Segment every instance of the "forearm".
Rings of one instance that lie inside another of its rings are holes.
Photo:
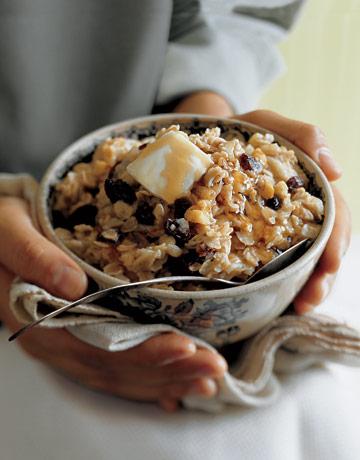
[[[208,115],[218,117],[228,117],[233,116],[234,112],[229,102],[221,95],[210,91],[201,91],[190,94],[182,99],[176,107],[175,106],[174,112],[181,113],[190,113]]]

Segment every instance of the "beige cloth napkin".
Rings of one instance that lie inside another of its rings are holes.
[[[327,361],[334,361],[349,365],[360,366],[360,336],[357,331],[326,316],[311,314],[305,316],[285,315],[274,320],[254,337],[240,343],[235,362],[219,383],[219,391],[216,397],[209,400],[199,397],[189,397],[184,399],[183,404],[189,408],[195,408],[213,412],[220,411],[227,405],[262,406],[274,402],[279,395],[280,385],[275,372],[298,372],[309,366]],[[45,321],[42,327],[66,327],[73,335],[86,342],[95,346],[112,352],[125,350],[135,346],[156,335],[172,331],[185,335],[182,331],[165,324],[138,324],[130,318],[110,309],[90,304],[79,306],[57,318]],[[13,284],[10,294],[11,308],[17,319],[23,322],[39,318],[49,311],[66,305],[67,301],[52,296],[37,286],[17,280]],[[214,350],[212,346],[198,338],[192,337],[197,346]]]
[[[240,343],[235,362],[219,383],[218,395],[210,400],[198,397],[186,397],[183,402],[186,407],[215,412],[221,410],[227,405],[263,406],[274,402],[279,394],[280,384],[276,377],[276,372],[297,372],[309,366],[327,361],[334,361],[349,365],[360,366],[360,334],[352,328],[322,315],[311,314],[304,316],[287,315],[275,319],[254,337]],[[88,343],[111,352],[125,350],[135,346],[155,335],[173,331],[185,335],[182,331],[165,324],[138,324],[130,318],[110,309],[94,305],[80,305],[63,316],[42,323],[42,327],[65,327],[75,336]],[[41,288],[16,279],[10,291],[10,307],[19,321],[24,322],[40,318],[50,310],[66,305],[66,301],[52,296]],[[28,175],[0,175],[0,195],[20,196],[29,201],[35,219],[35,201],[37,182]],[[191,337],[198,347],[213,349],[209,344],[197,338]]]

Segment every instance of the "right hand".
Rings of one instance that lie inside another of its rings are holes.
[[[18,339],[21,346],[29,355],[88,387],[125,398],[143,401],[157,401],[165,410],[172,411],[177,409],[179,399],[189,394],[197,394],[210,397],[216,393],[215,379],[222,377],[226,369],[226,362],[219,354],[203,349],[198,349],[190,339],[174,333],[167,333],[153,338],[134,348],[120,352],[108,352],[82,342],[63,329],[34,328]],[[87,285],[85,273],[69,257],[37,231],[32,223],[26,202],[19,198],[0,198],[0,318],[13,333],[21,326],[9,310],[9,289],[15,275],[42,287],[51,293],[72,300],[84,294]]]

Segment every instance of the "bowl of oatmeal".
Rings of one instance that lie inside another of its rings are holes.
[[[330,186],[318,166],[304,153],[284,139],[259,127],[235,120],[199,116],[171,114],[147,117],[123,122],[100,129],[80,139],[62,152],[49,168],[41,182],[38,199],[39,222],[45,235],[71,256],[100,287],[174,275],[196,275],[244,281],[260,267],[299,241],[309,238],[313,243],[303,256],[278,273],[247,285],[223,289],[190,284],[161,285],[122,293],[115,300],[115,308],[141,322],[165,322],[219,346],[249,337],[286,309],[311,274],[330,235],[334,219],[334,202]]]

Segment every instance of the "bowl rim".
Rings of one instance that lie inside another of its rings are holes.
[[[66,247],[56,235],[49,216],[48,199],[49,192],[55,181],[57,171],[63,170],[66,160],[70,161],[84,144],[104,140],[116,131],[125,130],[136,124],[142,124],[159,123],[167,121],[170,123],[194,121],[238,125],[251,131],[273,134],[276,141],[288,148],[293,150],[307,170],[314,174],[322,190],[325,203],[325,217],[319,234],[311,246],[299,259],[280,271],[261,280],[246,285],[208,291],[188,291],[168,290],[153,288],[143,288],[142,292],[151,296],[164,299],[181,300],[204,300],[224,299],[241,295],[247,295],[251,292],[264,290],[270,285],[278,283],[298,272],[312,259],[321,254],[329,238],[335,221],[335,201],[331,186],[325,175],[317,164],[301,149],[286,139],[274,132],[252,123],[245,122],[235,118],[226,118],[197,114],[177,114],[171,113],[145,116],[122,121],[101,127],[79,138],[64,149],[49,166],[40,182],[37,197],[37,217],[41,228],[45,235],[81,266],[89,276],[95,277],[106,285],[111,286],[122,284],[126,284],[120,280],[105,273],[87,263]]]

